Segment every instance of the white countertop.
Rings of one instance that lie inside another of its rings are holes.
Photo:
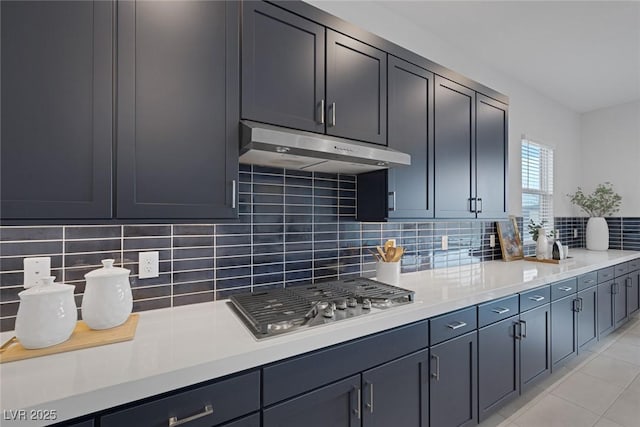
[[[263,340],[258,342],[223,301],[141,312],[135,340],[0,365],[0,425],[42,425],[46,422],[28,422],[12,423],[7,420],[9,410],[51,409],[57,411],[57,421],[73,418],[182,387],[262,365],[299,354],[441,314],[640,257],[640,252],[611,250],[606,252],[595,252],[573,249],[570,254],[573,258],[558,265],[525,261],[504,262],[494,261],[451,268],[402,274],[400,286],[415,291],[415,303],[370,315]],[[4,342],[13,335],[13,331],[0,334],[0,341]]]

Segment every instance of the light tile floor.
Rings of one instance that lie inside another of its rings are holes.
[[[627,324],[583,352],[534,388],[504,407],[479,426],[484,427],[640,427],[640,319],[637,314]]]

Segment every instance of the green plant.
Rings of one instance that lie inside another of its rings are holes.
[[[540,223],[536,223],[533,219],[530,219],[528,226],[528,231],[534,241],[537,241],[539,235],[540,229],[544,229],[544,227],[547,222],[546,220],[541,221]],[[547,235],[547,237],[554,237],[555,235],[555,231],[551,231],[545,235]]]
[[[614,191],[613,186],[609,181],[603,184],[599,184],[592,194],[585,195],[580,186],[574,194],[567,194],[571,202],[579,207],[592,217],[600,217],[609,216],[619,211],[622,197]]]

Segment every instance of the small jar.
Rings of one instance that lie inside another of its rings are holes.
[[[131,313],[133,304],[129,276],[130,270],[113,266],[114,259],[102,260],[103,267],[85,274],[86,286],[82,304],[82,318],[91,329],[106,329],[118,326],[125,322]]]

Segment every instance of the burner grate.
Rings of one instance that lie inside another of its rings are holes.
[[[297,322],[302,323],[309,312],[312,308],[312,304],[308,300],[304,299],[287,289],[274,289],[268,291],[233,295],[230,298],[234,305],[258,332],[266,334],[272,325],[277,324],[283,324],[287,322]]]
[[[307,285],[299,285],[278,289],[272,289],[253,293],[237,294],[230,296],[230,300],[235,310],[244,320],[257,338],[284,332],[302,325],[312,326],[317,320],[318,312],[316,305],[321,302],[335,302],[342,301],[348,298],[355,298],[360,306],[366,298],[377,308],[386,308],[413,301],[414,292],[394,286],[364,278],[351,279],[323,282]],[[355,309],[357,314],[365,314],[361,308]],[[325,323],[329,320],[324,319],[321,323]],[[351,311],[349,316],[355,315]]]

